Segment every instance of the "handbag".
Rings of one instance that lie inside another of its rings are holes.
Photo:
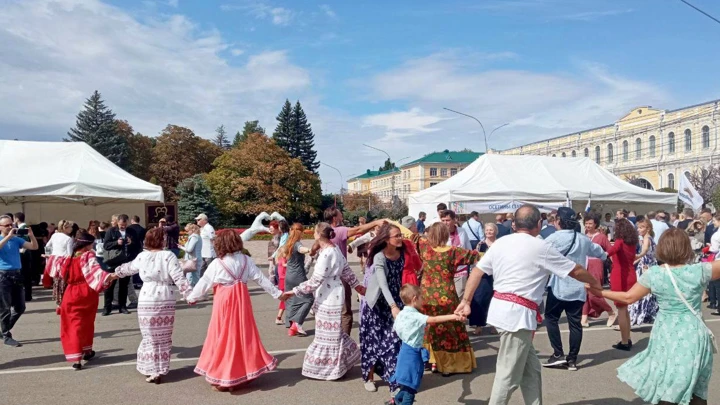
[[[104,262],[106,266],[110,268],[114,268],[119,266],[124,263],[129,262],[129,260],[124,248],[120,249],[116,249],[106,250],[103,253]]]
[[[180,266],[184,274],[185,273],[189,273],[197,271],[197,260],[198,259],[195,258],[191,259],[182,259],[180,262]]]
[[[668,264],[665,264],[664,267],[671,281],[678,296],[687,307],[702,323],[705,327],[710,337],[713,347],[713,352],[714,354],[718,353],[718,348],[715,336],[714,335],[705,322],[701,314],[695,311],[693,307],[689,304],[676,283]]]

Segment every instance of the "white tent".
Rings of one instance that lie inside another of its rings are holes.
[[[445,203],[460,214],[475,211],[487,214],[513,212],[522,204],[528,202],[544,206],[544,211],[548,211],[566,203],[569,198],[575,210],[584,210],[588,199],[594,208],[607,212],[620,208],[635,209],[642,213],[651,209],[675,209],[677,198],[676,194],[662,193],[638,187],[626,182],[604,169],[588,158],[563,158],[525,155],[516,156],[485,154],[456,175],[432,187],[412,194],[409,198],[409,214],[416,217],[421,210],[432,216],[438,203]]]
[[[32,142],[0,140],[0,161],[2,176],[0,182],[0,212],[25,212],[28,222],[37,223],[42,221],[55,222],[62,218],[76,221],[82,226],[92,219],[104,220],[115,214],[124,213],[144,217],[145,202],[164,202],[162,188],[137,178],[118,167],[85,143],[65,142]]]

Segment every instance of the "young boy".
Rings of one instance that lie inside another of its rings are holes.
[[[420,287],[411,284],[407,284],[401,287],[400,296],[405,306],[397,316],[394,323],[394,330],[402,341],[402,345],[397,358],[397,366],[392,381],[397,383],[401,388],[392,401],[385,402],[386,404],[409,405],[413,404],[415,396],[420,386],[424,370],[424,364],[429,358],[429,353],[423,347],[423,341],[426,325],[454,321],[464,321],[463,317],[454,314],[434,317],[428,317],[420,312],[423,304]]]

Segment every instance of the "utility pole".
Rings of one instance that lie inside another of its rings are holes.
[[[392,196],[391,200],[394,205],[395,198],[396,194],[395,187],[395,168],[391,168],[391,192]],[[387,156],[389,161],[393,164],[392,160],[389,154],[385,151],[381,149],[365,144],[362,145],[378,151],[379,151],[383,153]]]

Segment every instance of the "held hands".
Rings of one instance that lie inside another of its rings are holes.
[[[350,246],[348,246],[347,250],[349,254],[352,254],[353,252],[353,248]]]
[[[398,305],[393,305],[391,308],[393,318],[397,318],[398,314],[400,313],[400,309],[396,306]]]
[[[111,282],[119,279],[120,278],[118,274],[114,273],[110,273],[110,276],[109,274],[108,278],[110,281]]]
[[[355,290],[359,295],[364,296],[365,296],[366,292],[366,288],[364,286],[360,285],[359,284],[356,288],[355,286]]]
[[[279,300],[284,302],[288,300],[290,298],[296,295],[295,294],[293,291],[288,291],[286,292],[285,292],[278,298]]]
[[[463,299],[458,306],[454,312],[454,314],[463,318],[463,319],[470,315],[471,311],[470,305]]]

